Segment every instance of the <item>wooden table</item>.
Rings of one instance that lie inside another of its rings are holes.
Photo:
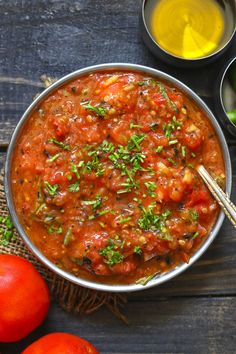
[[[43,89],[39,77],[45,73],[53,77],[60,77],[72,71],[89,65],[107,62],[128,62],[142,64],[162,70],[180,79],[194,90],[213,108],[213,88],[221,67],[227,60],[235,55],[236,41],[221,59],[205,68],[184,70],[170,66],[154,58],[142,42],[139,31],[139,1],[135,0],[23,0],[0,0],[1,27],[0,58],[0,160],[3,165],[9,140],[14,128],[35,94]],[[92,341],[102,353],[108,353],[219,354],[236,353],[236,233],[227,220],[214,243],[200,260],[190,269],[172,281],[150,290],[129,295],[129,302],[125,310],[130,325],[124,325],[105,309],[90,316],[75,316],[64,312],[56,304],[52,305],[46,321],[29,337],[18,343],[7,345],[0,345],[0,354],[13,354],[18,353],[36,338],[49,332],[65,331],[80,335]],[[233,166],[233,193],[232,198],[236,203],[236,140],[227,135]]]

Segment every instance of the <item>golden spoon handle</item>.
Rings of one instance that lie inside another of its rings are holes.
[[[207,171],[204,166],[200,165],[197,169],[198,172],[211,192],[222,208],[224,212],[231,222],[236,229],[236,207],[225,193]]]

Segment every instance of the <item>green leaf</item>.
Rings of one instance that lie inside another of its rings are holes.
[[[47,230],[49,234],[61,234],[63,231],[61,226],[56,226],[52,225],[48,227]]]
[[[107,246],[101,249],[100,249],[99,253],[104,257],[104,263],[111,267],[115,265],[116,264],[123,262],[124,258],[124,257],[120,252],[115,249],[115,243],[114,245],[113,240],[110,239]]]
[[[131,136],[128,143],[128,149],[131,150],[138,149],[136,150],[141,150],[141,149],[140,145],[143,140],[144,140],[145,136],[145,134],[136,134],[132,136]]]
[[[69,228],[64,237],[64,241],[63,242],[64,246],[68,246],[69,242],[71,241],[72,235],[72,230],[73,229]]]
[[[46,190],[49,195],[54,197],[58,192],[59,185],[58,184],[52,185],[47,181],[44,181],[44,185]]]
[[[76,182],[76,183],[69,185],[68,190],[73,193],[78,192],[80,188],[80,182]]]
[[[58,146],[64,150],[70,150],[70,146],[63,143],[64,142],[59,141],[55,138],[51,138],[47,140],[49,141],[47,142],[53,143]]]
[[[85,109],[96,113],[98,116],[103,117],[104,117],[107,111],[107,109],[101,106],[92,106],[90,102],[87,104],[81,103],[81,104]]]
[[[138,254],[139,255],[143,254],[142,253],[142,251],[140,247],[139,246],[135,246],[134,249],[134,253]]]

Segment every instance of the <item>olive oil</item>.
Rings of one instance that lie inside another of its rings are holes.
[[[173,55],[187,59],[194,59],[209,55],[214,52],[223,45],[226,29],[224,11],[216,0],[156,0],[152,6],[149,22],[149,28],[153,38],[162,48]]]

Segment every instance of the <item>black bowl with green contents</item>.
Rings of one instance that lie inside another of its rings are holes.
[[[236,137],[236,57],[231,59],[229,63],[225,66],[217,82],[216,87],[215,102],[217,115],[220,119],[222,124],[230,133]]]

